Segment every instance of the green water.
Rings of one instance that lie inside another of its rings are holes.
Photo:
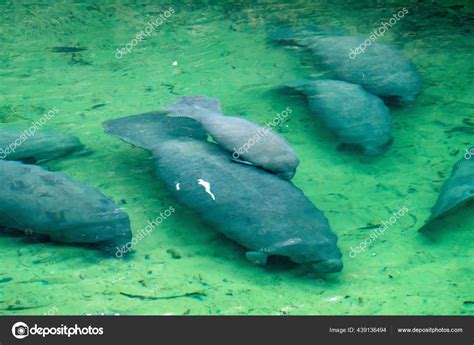
[[[72,178],[90,184],[118,202],[129,215],[134,233],[172,205],[177,211],[163,222],[152,235],[136,244],[134,255],[125,260],[104,257],[101,253],[87,248],[46,243],[10,236],[0,236],[0,314],[137,314],[141,315],[278,314],[474,314],[474,298],[473,267],[474,213],[467,206],[440,222],[428,236],[418,233],[452,167],[474,143],[467,122],[474,120],[474,96],[473,23],[474,5],[468,1],[418,2],[332,2],[303,0],[291,2],[265,1],[257,5],[249,1],[156,3],[152,2],[96,1],[1,1],[0,118],[3,126],[25,126],[55,106],[60,112],[43,127],[75,135],[87,146],[84,152],[43,164],[44,168],[65,173]],[[294,146],[301,162],[293,181],[326,215],[338,236],[344,262],[343,272],[322,278],[313,276],[302,267],[283,262],[257,268],[245,260],[244,249],[209,228],[172,198],[153,174],[153,164],[146,152],[103,134],[102,121],[155,110],[184,95],[206,95],[220,99],[225,113],[263,124],[288,107],[294,111],[277,130]],[[267,32],[282,24],[297,26],[321,24],[343,27],[353,34],[367,35],[404,6],[410,11],[381,40],[401,49],[418,67],[425,87],[413,105],[392,109],[395,142],[383,156],[373,159],[336,150],[336,139],[310,114],[304,97],[282,94],[277,87],[286,81],[323,73],[305,52],[273,44],[267,40]],[[410,211],[361,253],[351,259],[349,251],[367,237],[372,229],[360,229],[384,221],[405,205]],[[114,52],[134,38],[135,34],[172,5],[176,12],[130,53],[117,60]],[[50,48],[67,46],[88,48],[77,53],[55,52]],[[153,297],[175,297],[168,299],[133,299],[123,294]],[[455,127],[468,127],[469,131],[446,132]]]

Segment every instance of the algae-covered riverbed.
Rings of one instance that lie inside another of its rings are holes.
[[[473,146],[474,115],[473,4],[468,1],[413,2],[315,1],[240,1],[128,2],[123,0],[106,2],[84,1],[2,1],[0,29],[2,48],[0,55],[0,126],[27,126],[54,107],[59,111],[43,128],[77,136],[86,147],[83,151],[42,164],[45,169],[63,172],[73,179],[89,184],[116,201],[129,216],[134,234],[170,207],[176,210],[134,247],[134,253],[124,259],[111,258],[96,250],[8,235],[0,236],[0,315],[71,315],[94,314],[171,315],[245,314],[298,315],[474,314],[473,254],[474,214],[469,204],[439,222],[434,230],[422,235],[417,230],[424,224],[453,165]],[[345,268],[339,273],[318,277],[298,265],[276,259],[264,268],[247,262],[244,249],[212,229],[194,213],[178,203],[155,175],[149,153],[105,134],[101,123],[108,120],[159,109],[186,95],[206,95],[221,100],[223,111],[263,125],[289,107],[292,112],[275,130],[293,146],[301,162],[293,182],[325,214],[338,238]],[[307,51],[270,42],[267,34],[280,26],[310,26],[316,24],[346,29],[349,33],[365,36],[404,6],[409,12],[380,40],[401,50],[418,68],[424,87],[413,104],[391,108],[394,141],[386,153],[375,158],[338,150],[334,135],[312,116],[304,97],[282,92],[281,84],[310,75],[323,76],[326,71],[314,64]],[[117,54],[147,23],[172,6],[175,12],[127,54]],[[359,254],[350,256],[351,249],[359,245],[372,230],[405,206],[408,211]]]

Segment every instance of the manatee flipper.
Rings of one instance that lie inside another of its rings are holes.
[[[246,258],[251,262],[257,265],[261,265],[262,266],[266,265],[268,257],[268,254],[262,252],[252,251],[247,251],[246,254]]]
[[[425,231],[431,223],[435,220],[443,217],[449,213],[470,200],[474,199],[474,158],[468,159],[469,160],[464,159],[455,164],[450,176],[443,186],[437,201],[435,205],[432,209],[431,216],[422,227],[418,231]]]

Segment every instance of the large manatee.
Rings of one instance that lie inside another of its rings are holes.
[[[299,29],[281,29],[270,36],[276,40],[292,43],[306,47],[311,50],[318,62],[326,66],[334,75],[335,79],[343,80],[352,83],[362,85],[367,91],[390,101],[412,102],[422,88],[421,78],[414,64],[409,60],[398,50],[388,45],[370,40],[371,44],[366,46],[363,52],[359,50],[360,54],[354,54],[356,49],[367,41],[367,37],[358,37],[343,35],[337,36],[318,31]]]
[[[186,96],[179,99],[176,103],[169,106],[164,110],[177,116],[182,116],[192,118],[201,123],[208,133],[223,147],[227,150],[233,152],[233,158],[254,164],[274,173],[285,179],[291,179],[295,174],[299,161],[294,150],[285,139],[274,132],[267,126],[262,126],[241,118],[233,116],[225,116],[222,112],[220,104],[218,100],[202,96]]]
[[[279,255],[288,257],[296,263],[306,264],[317,272],[326,273],[336,272],[342,269],[341,253],[337,246],[337,237],[331,230],[327,220],[322,212],[316,208],[302,192],[290,182],[257,167],[233,162],[229,154],[218,145],[206,141],[207,133],[198,122],[190,118],[172,117],[150,114],[143,114],[104,122],[106,132],[134,145],[149,150],[155,161],[156,172],[171,192],[182,204],[195,211],[205,220],[229,238],[248,248],[247,258],[256,263],[265,264],[268,255]]]
[[[63,156],[83,148],[83,146],[77,137],[70,135],[48,131],[38,131],[32,135],[27,131],[16,128],[0,128],[0,159],[12,160],[16,160],[28,163],[41,163],[59,157]]]
[[[114,202],[95,189],[82,183],[71,180],[63,174],[47,171],[38,166],[8,161],[0,160],[0,178],[2,186],[0,193],[0,227],[35,234],[48,236],[51,240],[64,243],[95,244],[107,251],[113,253],[115,247],[124,245],[131,240],[131,233],[128,215],[121,210]]]
[[[421,231],[427,230],[430,224],[437,219],[441,218],[470,200],[474,199],[474,158],[470,156],[470,159],[464,159],[458,162],[453,168],[450,176],[442,187],[440,194],[435,205],[431,211],[431,215],[429,218],[420,230]]]
[[[361,86],[337,80],[304,80],[291,82],[286,85],[302,92],[307,96],[310,109],[316,117],[322,120],[326,127],[333,131],[337,136],[341,143],[359,147],[368,155],[377,155],[383,153],[392,141],[392,120],[389,110],[381,99],[365,91]]]

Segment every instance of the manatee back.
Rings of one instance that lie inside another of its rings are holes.
[[[310,108],[315,115],[322,120],[325,125],[336,134],[342,143],[362,146],[367,154],[381,154],[392,140],[392,120],[389,110],[381,99],[365,91],[361,86],[337,80],[320,80],[312,81],[304,80],[289,83],[286,85],[301,91],[307,95]]]
[[[421,78],[414,64],[403,55],[399,50],[382,43],[374,42],[366,48],[364,53],[360,53],[353,58],[350,58],[351,49],[356,49],[367,38],[348,36],[330,36],[317,39],[310,47],[313,52],[334,74],[336,78],[342,80],[352,83],[361,85],[368,91],[373,94],[386,98],[398,98],[404,101],[412,101],[422,88]]]
[[[217,145],[210,143],[173,140],[166,142],[154,152],[156,160],[156,172],[181,203],[197,212],[203,219],[215,226],[217,230],[249,249],[287,256],[298,263],[316,260],[341,257],[337,244],[337,237],[331,230],[328,222],[323,213],[314,206],[301,191],[291,183],[261,169],[255,167],[232,162],[227,152]],[[297,239],[297,245],[291,245],[293,239]]]

